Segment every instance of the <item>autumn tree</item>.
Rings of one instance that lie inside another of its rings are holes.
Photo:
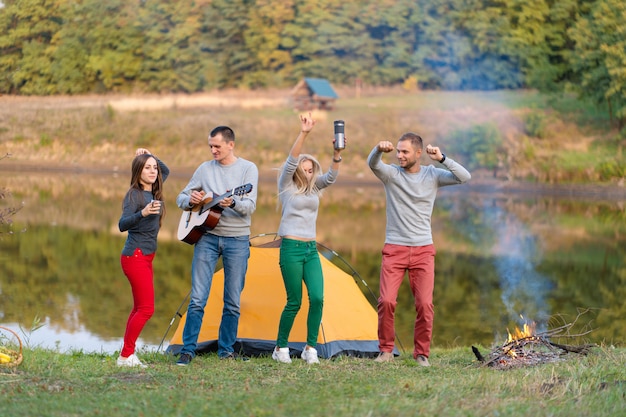
[[[50,47],[52,39],[60,29],[63,21],[61,13],[61,7],[66,0],[3,0],[4,7],[0,8],[0,92],[30,94],[50,94],[55,93],[50,71],[52,60]]]
[[[574,77],[571,86],[580,96],[592,98],[598,104],[607,103],[611,117],[617,120],[619,128],[624,128],[626,120],[626,24],[626,4],[620,0],[597,0],[593,5],[589,13],[581,17],[575,26],[567,32],[576,44],[568,57]]]
[[[137,27],[143,35],[143,43],[141,47],[141,68],[138,79],[143,88],[149,91],[164,92],[194,92],[213,87],[214,70],[211,63],[212,57],[207,48],[212,42],[205,32],[204,11],[210,4],[210,0],[183,2],[172,0],[164,0],[157,2],[145,2],[139,12]]]

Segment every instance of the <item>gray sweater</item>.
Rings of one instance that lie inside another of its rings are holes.
[[[119,230],[122,232],[128,231],[128,235],[122,254],[126,256],[132,256],[136,248],[140,248],[144,255],[149,255],[157,251],[157,237],[160,227],[160,215],[150,215],[146,217],[142,217],[141,210],[152,201],[153,197],[152,192],[131,188],[128,191],[123,201],[123,211],[118,224]],[[161,173],[163,182],[167,179],[170,171],[164,163],[155,157]]]
[[[192,190],[212,192],[214,197],[220,196],[228,191],[249,183],[253,186],[250,193],[242,196],[235,196],[236,203],[234,208],[228,208],[224,209],[216,226],[209,233],[219,236],[229,237],[246,236],[250,235],[251,217],[256,208],[258,180],[258,170],[255,164],[242,158],[238,158],[235,162],[229,165],[223,165],[214,160],[204,162],[198,167],[187,185],[179,194],[176,201],[178,206],[184,210],[189,208],[190,195]]]
[[[428,245],[433,243],[431,228],[431,216],[438,188],[444,186],[464,183],[471,178],[470,173],[462,166],[447,156],[443,164],[448,170],[437,168],[431,165],[421,167],[420,171],[416,173],[408,173],[398,165],[383,163],[381,159],[382,154],[375,146],[368,158],[368,164],[374,173],[384,184],[386,195],[386,236],[385,243],[407,246],[421,246]]]
[[[278,232],[278,236],[294,236],[307,239],[316,239],[316,222],[319,205],[319,192],[313,192],[309,194],[296,193],[297,190],[293,182],[293,175],[297,168],[298,160],[290,155],[283,167],[279,177],[278,184],[279,197],[282,207],[281,219]],[[339,172],[329,168],[328,172],[316,178],[315,183],[317,190],[321,190],[329,186],[334,183]]]

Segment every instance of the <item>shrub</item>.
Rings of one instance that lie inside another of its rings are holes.
[[[496,125],[492,123],[484,123],[486,124],[473,125],[469,129],[455,130],[445,139],[450,142],[454,142],[463,156],[469,169],[484,168],[493,170],[495,176],[505,157],[504,153],[503,140],[502,134]]]
[[[605,181],[617,178],[622,178],[626,177],[626,160],[622,159],[616,157],[605,161],[601,163],[596,167],[596,171],[598,174],[601,180]]]
[[[524,128],[526,134],[532,137],[540,138],[545,138],[546,136],[547,118],[545,114],[538,111],[534,111],[527,114],[524,118]]]

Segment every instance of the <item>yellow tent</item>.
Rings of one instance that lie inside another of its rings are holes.
[[[341,355],[372,357],[378,354],[377,323],[377,313],[365,297],[352,276],[346,273],[320,254],[325,283],[324,307],[317,348],[320,357],[329,358]],[[274,241],[272,244],[252,247],[244,290],[241,299],[241,314],[235,351],[246,355],[255,356],[270,353],[275,346],[280,316],[286,302],[286,296],[279,265],[279,241]],[[223,269],[215,273],[210,294],[198,340],[198,353],[217,351],[217,338],[223,305]],[[303,304],[294,324],[289,340],[289,346],[293,354],[299,354],[306,344],[306,317],[308,309],[308,297],[304,286]],[[186,315],[183,316],[167,349],[167,353],[178,354],[182,348],[182,335]]]

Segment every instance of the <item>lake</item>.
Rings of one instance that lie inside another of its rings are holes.
[[[587,343],[624,344],[626,321],[626,221],[624,189],[556,187],[480,182],[440,189],[433,217],[433,233],[436,247],[435,318],[433,346],[445,347],[479,345],[487,346],[503,342],[508,330],[534,320],[541,332],[565,325],[569,328],[565,344]],[[120,349],[125,322],[132,303],[130,288],[118,262],[126,236],[117,229],[122,199],[128,186],[127,173],[70,171],[11,171],[3,167],[0,186],[12,191],[11,198],[0,200],[0,209],[23,204],[10,229],[3,229],[0,238],[0,325],[17,330],[26,346],[71,351],[112,353]],[[372,290],[362,289],[373,305],[377,296],[380,253],[384,240],[385,205],[383,188],[372,175],[358,181],[342,178],[324,194],[318,222],[318,241],[338,252],[353,267]],[[174,201],[190,175],[172,175],[165,187],[167,212],[159,238],[159,247],[155,260],[156,312],[143,331],[139,345],[145,349],[166,348],[174,329],[167,329],[189,291],[192,247],[175,239],[180,212]],[[253,218],[253,235],[276,232],[279,222],[274,173],[261,176],[257,211]],[[398,301],[396,327],[402,346],[410,352],[414,314],[412,298],[405,279]]]

